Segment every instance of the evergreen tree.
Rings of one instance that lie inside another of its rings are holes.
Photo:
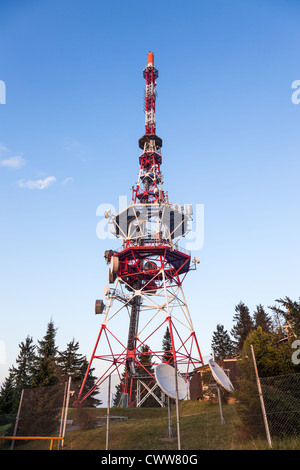
[[[5,402],[6,413],[16,413],[18,408],[21,395],[23,389],[30,388],[32,380],[32,365],[34,361],[34,351],[35,347],[32,343],[32,339],[28,335],[24,342],[19,343],[20,352],[16,360],[17,367],[13,366],[9,369],[9,377],[5,380],[3,392],[3,399]],[[9,406],[11,407],[9,412]]]
[[[0,391],[0,413],[2,417],[0,424],[4,424],[5,420],[3,421],[4,416],[2,415],[7,415],[16,413],[18,408],[18,398],[16,392],[15,382],[13,374],[10,368],[8,377],[5,379]]]
[[[120,383],[116,386],[113,401],[113,406],[123,406],[122,399],[123,389],[123,385],[125,381],[126,372],[126,368],[124,368],[124,370],[121,376],[121,378]]]
[[[33,374],[33,366],[35,359],[35,346],[32,337],[27,336],[24,342],[19,343],[20,352],[16,360],[17,367],[12,366],[12,371],[15,383],[16,391],[17,394],[20,395],[22,390],[25,389],[30,388],[32,384]]]
[[[52,320],[48,323],[46,333],[42,340],[38,341],[32,372],[31,388],[26,390],[23,397],[22,406],[22,413],[20,417],[19,425],[23,435],[45,435],[54,431],[57,426],[57,417],[63,405],[63,388],[59,383],[60,373],[56,362],[57,358],[57,348],[55,343],[56,331]]]
[[[59,381],[59,370],[56,362],[58,353],[57,348],[55,343],[56,331],[52,319],[48,324],[46,333],[43,339],[38,342],[36,359],[33,368],[33,376],[32,387],[38,387],[56,385]]]
[[[162,347],[162,351],[163,349],[164,353],[162,357],[162,362],[165,362],[171,365],[175,364],[174,363],[174,360],[172,348],[172,344],[170,331],[168,326],[167,326],[165,334],[163,338]]]
[[[147,345],[142,345],[137,356],[137,359],[140,364],[137,368],[137,374],[143,375],[147,375],[147,370],[149,373],[153,373],[152,355],[151,355],[149,346]]]
[[[235,308],[236,313],[233,318],[233,321],[236,322],[231,331],[231,335],[233,336],[236,350],[238,352],[243,349],[243,344],[246,338],[250,332],[254,328],[254,324],[249,312],[249,308],[241,301]]]
[[[234,354],[234,345],[226,329],[225,330],[223,325],[217,324],[217,330],[213,334],[211,346],[214,352],[215,356],[215,360],[221,360],[230,357]]]
[[[59,352],[57,360],[57,364],[59,365],[63,379],[63,380],[67,381],[68,377],[72,377],[72,383],[82,379],[82,371],[83,363],[84,359],[81,354],[78,353],[79,347],[79,343],[75,341],[73,337],[73,340],[67,344],[66,350]]]
[[[252,354],[250,347],[252,345],[255,353],[255,357],[259,378],[267,377],[280,376],[297,372],[297,367],[291,362],[291,345],[286,342],[278,343],[277,338],[263,330],[259,325],[256,329],[251,331],[246,339],[237,364],[242,374],[238,382],[238,386],[233,394],[237,401],[236,403],[237,411],[243,423],[252,435],[264,434],[265,432],[262,417],[261,406],[259,400]],[[295,413],[291,412],[295,409],[295,402],[299,394],[296,390],[296,396],[291,396],[293,403],[290,407],[289,397],[285,394],[281,393],[276,394],[274,385],[268,387],[263,391],[265,404],[269,401],[268,405],[269,409],[275,410],[276,407],[279,413],[285,413],[291,416],[291,420],[295,418]],[[289,425],[293,425],[299,429],[299,420],[297,415],[296,422],[292,421]],[[269,424],[273,418],[273,412],[268,416]],[[276,412],[274,416],[276,420]],[[284,427],[284,419],[282,422]]]
[[[86,372],[88,368],[88,362],[85,356],[80,359],[81,364],[80,367],[80,372],[74,382],[72,381],[73,386],[72,387],[75,392],[75,396],[77,396],[81,387],[83,379],[84,379]],[[98,398],[99,390],[96,388],[83,402],[85,407],[96,407],[101,405],[102,401]],[[97,379],[93,374],[95,368],[90,368],[82,393],[83,397],[89,391],[90,391],[95,384]]]
[[[150,388],[152,388],[154,384],[154,379],[150,376],[154,374],[152,359],[152,354],[151,354],[149,346],[142,344],[137,355],[136,375],[134,379],[131,394],[131,402],[135,402],[136,398],[136,391],[137,383],[135,379],[139,380],[138,379],[142,377],[142,381]],[[123,386],[125,382],[127,373],[126,367],[121,377],[121,381],[116,387],[116,391],[113,402],[114,406],[126,406],[127,401],[122,400],[123,396]],[[142,404],[143,407],[148,406],[156,406],[159,404],[151,394]],[[142,386],[141,399],[144,398],[142,397],[149,392]],[[157,390],[152,393],[158,392],[156,393],[159,394],[161,393]],[[128,380],[131,380],[130,376]]]
[[[258,304],[254,313],[253,318],[254,322],[254,326],[256,329],[259,325],[261,327],[264,332],[271,333],[272,331],[272,327],[273,325],[271,317],[266,313],[262,305]]]
[[[142,379],[145,384],[151,389],[156,381],[148,374],[154,375],[154,372],[152,360],[153,359],[148,345],[142,345],[140,349],[138,356],[137,354],[137,359],[140,364],[137,368],[137,375],[146,376]],[[141,405],[143,407],[155,407],[160,406],[156,399],[155,399],[151,393]],[[160,395],[160,390],[156,389],[152,392],[157,395]],[[143,394],[147,394],[149,390],[145,389],[141,394],[141,398],[143,398]]]
[[[270,307],[274,312],[277,316],[282,318],[288,329],[289,335],[293,335],[295,337],[300,337],[300,297],[298,302],[296,301],[292,301],[288,296],[283,299],[276,299],[276,301],[280,306],[276,306]]]

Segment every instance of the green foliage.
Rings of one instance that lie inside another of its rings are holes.
[[[73,340],[67,344],[67,349],[59,353],[57,363],[59,367],[61,376],[61,381],[67,381],[68,377],[71,377],[72,390],[75,392],[75,396],[77,396],[79,392],[86,372],[88,367],[88,362],[85,357],[78,353],[79,347],[79,343]],[[85,406],[92,407],[98,407],[102,402],[97,397],[98,393],[97,389],[88,396],[85,401]],[[95,382],[95,378],[93,375],[94,369],[90,367],[83,391],[83,396],[91,389]]]
[[[48,436],[52,433],[57,430],[58,424],[62,407],[64,395],[64,388],[63,384],[58,384],[58,385],[25,389],[22,402],[20,418],[18,430],[23,436]]]
[[[148,345],[142,345],[137,355],[137,364],[139,364],[136,368],[137,378],[139,374],[144,377],[143,382],[151,389],[155,381],[151,377],[154,373],[152,362],[153,358]],[[167,327],[162,342],[162,351],[164,352],[162,356],[162,361],[173,365],[174,361],[171,337],[169,327]],[[114,406],[126,406],[126,401],[128,397],[123,397],[123,388],[126,378],[126,370],[124,370],[120,382],[116,387],[116,391],[113,402]],[[141,406],[144,407],[156,407],[160,406],[155,398],[151,394]],[[131,399],[133,402],[136,398],[136,380],[134,380],[131,395]],[[141,399],[143,398],[143,394],[147,394],[147,390],[142,386]],[[160,396],[160,391],[157,389],[152,392],[159,396]]]
[[[238,386],[234,393],[237,402],[236,407],[242,422],[253,435],[265,434],[263,423],[261,404],[260,404],[252,355],[250,345],[253,345],[259,378],[274,376],[279,376],[283,374],[291,374],[296,371],[295,367],[291,360],[291,345],[286,342],[278,343],[277,336],[266,332],[260,326],[250,332],[246,339],[238,361],[238,366],[242,373]],[[266,390],[266,400],[269,400],[270,409],[274,408],[274,404],[270,402],[271,398],[271,394]],[[276,403],[284,409],[283,404]],[[288,403],[285,408],[289,409]]]
[[[292,301],[288,296],[283,299],[276,299],[276,302],[279,304],[272,307],[271,308],[275,314],[279,323],[278,328],[281,329],[280,319],[283,319],[286,329],[285,334],[289,336],[300,337],[300,297],[298,301]]]
[[[52,319],[47,326],[46,334],[35,346],[31,337],[27,336],[24,342],[19,343],[20,352],[16,360],[16,365],[9,368],[9,375],[5,380],[0,391],[0,411],[2,415],[8,415],[17,413],[22,390],[33,389],[38,389],[66,383],[70,375],[72,379],[72,391],[78,392],[88,366],[86,358],[78,353],[79,347],[79,343],[74,340],[67,344],[66,350],[60,352],[56,345],[56,330]],[[46,415],[49,404],[49,409],[56,409],[56,397],[50,395],[46,400],[39,399],[35,407],[28,411],[28,419],[35,420],[33,417],[38,409],[44,408]],[[101,400],[96,398],[97,390],[86,400],[86,406],[97,406],[101,404]],[[89,389],[94,385],[96,379],[93,375],[93,369],[90,369],[85,386]],[[37,400],[37,394],[33,401]]]
[[[32,384],[33,367],[36,356],[35,355],[35,351],[36,347],[33,343],[33,338],[28,335],[23,343],[22,341],[19,345],[20,352],[16,360],[16,367],[12,366],[11,370],[13,375],[14,381],[15,386],[17,394],[20,394],[23,389],[29,388]]]
[[[124,367],[124,370],[121,376],[121,379],[119,383],[116,387],[115,389],[115,393],[113,399],[113,406],[121,406],[122,402],[123,386],[125,379],[126,374],[126,370]]]
[[[247,337],[249,333],[253,328],[254,324],[249,311],[249,308],[241,301],[237,306],[236,304],[235,310],[236,314],[234,315],[233,319],[235,323],[232,328],[231,333],[235,341],[236,351],[240,351],[243,347],[244,342]]]
[[[215,356],[215,360],[221,360],[232,356],[234,352],[234,345],[226,329],[225,330],[223,325],[218,324],[216,330],[213,334],[211,346],[214,352]]]
[[[268,420],[269,427],[272,438],[276,436],[281,438],[287,436],[300,435],[300,422],[299,418],[300,402],[300,374],[291,374],[289,375],[283,375],[261,379],[262,389]]]
[[[96,427],[98,423],[97,417],[91,412],[91,408],[87,408],[80,406],[79,405],[76,409],[76,424],[79,425],[81,430],[84,431],[92,429]]]
[[[254,326],[256,329],[259,325],[261,327],[263,331],[270,333],[273,331],[273,323],[271,318],[266,312],[264,308],[261,304],[259,304],[254,312],[253,317]]]
[[[168,326],[166,329],[166,330],[165,334],[163,338],[162,345],[162,349],[164,352],[163,356],[162,357],[162,362],[165,362],[171,364],[169,365],[173,365],[174,362],[172,343],[170,331]]]
[[[296,370],[294,365],[291,360],[291,344],[288,342],[278,342],[277,337],[262,330],[263,328],[259,327],[250,333],[245,341],[243,351],[250,356],[250,345],[253,344],[258,371],[260,377],[265,377],[285,374],[294,373]]]
[[[8,376],[5,380],[1,388],[0,395],[0,411],[1,415],[7,415],[11,414],[16,413],[18,406],[18,398],[14,384],[14,379],[11,370]],[[4,424],[2,419],[1,424]]]
[[[55,344],[56,331],[52,319],[48,324],[46,333],[43,339],[38,341],[37,352],[35,358],[33,367],[32,384],[33,387],[39,387],[56,385],[59,381],[57,362],[56,362],[58,353],[57,348]]]

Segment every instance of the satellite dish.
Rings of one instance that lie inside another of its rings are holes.
[[[111,259],[111,264],[110,268],[112,273],[117,273],[117,272],[119,268],[119,258],[116,256],[112,256]]]
[[[110,292],[110,287],[106,285],[104,288],[104,291],[103,292],[105,296],[108,296]]]
[[[104,310],[105,306],[103,300],[96,300],[95,303],[95,314],[102,314]]]
[[[234,388],[230,380],[224,371],[216,362],[211,359],[208,362],[213,376],[217,383],[227,390],[229,392],[233,392]]]
[[[176,392],[175,373],[175,369],[170,365],[165,363],[161,363],[155,367],[154,371],[156,380],[161,389],[171,398],[176,399]],[[177,375],[178,393],[178,400],[184,400],[187,396],[188,392],[187,385],[184,379],[179,375]]]

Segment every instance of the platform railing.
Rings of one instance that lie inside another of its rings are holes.
[[[0,446],[1,448],[2,440],[50,440],[50,446],[49,450],[53,450],[53,446],[54,440],[62,440],[65,438],[61,437],[53,437],[31,436],[0,436]]]

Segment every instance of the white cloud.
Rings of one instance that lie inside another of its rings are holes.
[[[70,138],[65,138],[64,141],[63,145],[63,149],[67,151],[72,157],[74,157],[84,163],[86,163],[86,158],[88,155],[90,151],[89,147],[83,145],[78,141],[74,139]]]
[[[25,164],[25,160],[20,156],[16,155],[17,156],[13,156],[1,161],[0,164],[1,166],[17,169],[24,165]]]
[[[64,141],[63,148],[68,151],[77,151],[82,149],[82,145],[77,140],[69,138],[66,138]]]
[[[61,183],[61,184],[65,185],[70,182],[73,182],[74,180],[74,178],[72,177],[68,177],[64,179]]]
[[[21,180],[18,183],[19,187],[29,189],[38,189],[43,190],[56,181],[56,179],[54,176],[50,176],[44,179],[39,179],[34,181],[30,180],[27,181]]]
[[[4,153],[9,152],[9,150],[1,141],[0,143],[0,154]]]

